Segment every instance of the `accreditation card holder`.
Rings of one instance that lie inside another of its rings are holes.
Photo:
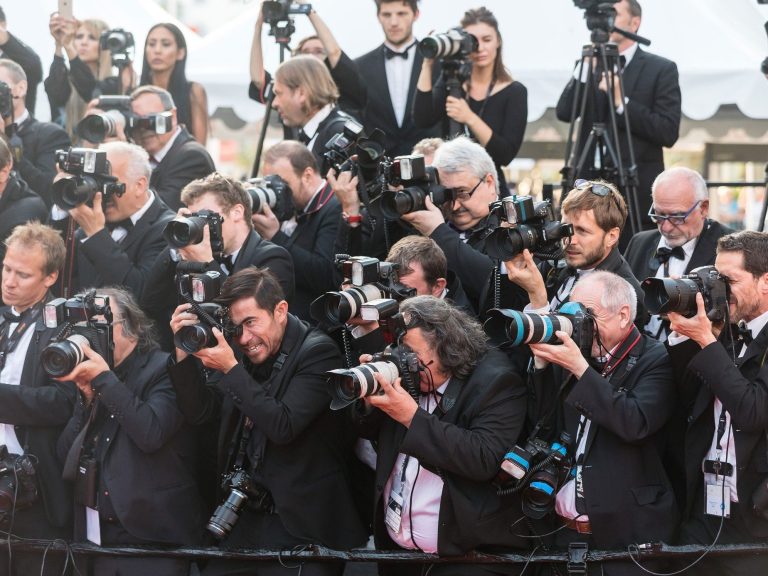
[[[401,528],[403,505],[403,495],[393,491],[390,496],[387,506],[385,517],[385,524],[395,533],[399,533]]]
[[[99,512],[92,508],[86,506],[86,536],[89,541],[97,545],[101,545]]]
[[[711,516],[730,518],[731,497],[730,496],[730,487],[719,484],[705,484],[706,492],[706,507],[705,511],[707,515],[713,515]]]

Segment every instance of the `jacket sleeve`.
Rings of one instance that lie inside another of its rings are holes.
[[[514,82],[509,88],[504,111],[504,121],[502,125],[490,126],[493,132],[491,138],[485,146],[486,150],[496,164],[504,166],[510,163],[517,155],[522,144],[527,124],[527,88],[518,82]]]
[[[215,388],[207,385],[204,379],[202,370],[197,359],[190,355],[180,362],[168,368],[168,373],[173,387],[176,392],[176,402],[186,421],[192,425],[206,424],[217,419],[221,408],[221,398]]]
[[[343,50],[335,67],[330,70],[333,79],[337,85],[340,93],[340,106],[345,110],[350,109],[353,111],[358,112],[365,107],[367,95],[366,87],[363,83],[358,71],[357,65]]]
[[[70,61],[72,83],[80,96],[87,104],[94,96],[94,92],[98,85],[97,80],[88,66],[78,57]]]
[[[442,73],[430,92],[424,92],[418,89],[414,91],[412,111],[413,121],[417,128],[429,128],[446,118],[446,103],[447,93]]]
[[[0,421],[7,424],[34,426],[60,426],[67,423],[71,415],[76,394],[74,384],[66,382],[56,382],[51,380],[48,384],[41,386],[35,386],[0,384]]]
[[[63,57],[55,55],[50,67],[48,76],[44,81],[44,87],[48,96],[49,102],[52,108],[63,106],[66,104],[71,94],[71,87],[69,81],[69,71]]]
[[[152,374],[139,374],[150,378],[150,383],[143,387],[146,391],[145,398],[141,398],[111,371],[103,373],[93,380],[92,385],[98,396],[102,406],[108,410],[117,420],[122,428],[141,451],[148,453],[154,452],[162,448],[171,437],[179,431],[183,423],[183,418],[177,406],[175,394],[164,365],[161,370],[157,370]]]

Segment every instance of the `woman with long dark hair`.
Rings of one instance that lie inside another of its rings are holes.
[[[462,30],[475,36],[478,41],[478,49],[469,56],[472,63],[472,73],[463,86],[465,98],[447,96],[445,79],[442,75],[432,87],[432,68],[435,60],[424,58],[414,98],[413,114],[416,125],[420,127],[429,127],[442,120],[446,122],[450,119],[464,125],[466,134],[484,147],[496,165],[499,179],[501,194],[506,195],[507,189],[502,167],[510,163],[516,156],[522,143],[527,121],[527,90],[521,83],[514,80],[505,66],[502,57],[502,40],[496,18],[490,10],[482,7],[466,11],[461,21]]]
[[[168,90],[171,94],[177,109],[178,122],[185,125],[198,142],[205,145],[207,139],[209,119],[207,107],[207,96],[205,90],[201,84],[189,81],[186,76],[187,45],[183,34],[177,26],[171,23],[160,23],[153,26],[148,33],[145,43],[143,64],[140,85],[151,84]]]

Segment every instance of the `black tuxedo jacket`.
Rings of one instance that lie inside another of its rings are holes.
[[[41,313],[33,328],[34,334],[28,348],[19,386],[0,383],[0,422],[13,425],[19,442],[26,452],[35,456],[37,460],[36,475],[48,521],[53,526],[71,530],[72,504],[71,486],[62,479],[62,469],[56,453],[56,446],[60,433],[71,416],[76,396],[75,384],[57,382],[51,379],[44,370],[40,361],[41,353],[58,331],[58,328],[46,328]],[[6,321],[0,315],[0,331]],[[2,306],[0,313],[9,310],[9,306]],[[47,531],[41,526],[41,534]],[[16,512],[19,516],[24,510]]]
[[[651,266],[661,236],[659,230],[648,230],[636,234],[631,238],[624,255],[636,278],[641,281],[648,277],[654,277],[658,269]],[[691,270],[700,266],[713,265],[715,260],[717,243],[719,238],[734,231],[714,220],[707,220],[685,271],[686,275]]]
[[[289,301],[291,312],[303,320],[310,320],[309,305],[317,297],[325,292],[338,290],[342,280],[341,276],[334,263],[336,237],[341,215],[341,206],[338,200],[333,196],[316,211],[315,207],[332,192],[331,186],[327,185],[315,198],[307,213],[303,213],[298,216],[298,224],[290,237],[279,230],[270,241],[287,249],[293,260],[295,276],[295,295],[293,301]]]
[[[84,242],[80,242],[85,236],[81,228],[75,233],[75,242],[77,257],[77,281],[73,284],[75,290],[112,285],[122,285],[128,287],[139,300],[144,289],[149,272],[157,256],[166,245],[163,233],[166,223],[174,218],[174,214],[155,193],[154,200],[147,211],[128,232],[127,236],[119,243],[113,241],[109,230],[105,227]]]
[[[180,199],[181,190],[190,182],[196,179],[205,177],[215,171],[215,165],[206,148],[196,141],[183,126],[180,132],[170,149],[153,171],[150,180],[150,188],[156,191],[168,207],[175,211],[184,205]]]
[[[232,470],[239,445],[238,439],[243,416],[249,417],[253,423],[248,452],[250,464],[256,469],[256,480],[271,492],[280,518],[290,535],[337,549],[345,549],[362,545],[366,539],[366,533],[355,509],[347,472],[346,447],[351,445],[344,427],[343,413],[331,411],[325,372],[343,365],[336,346],[329,337],[289,314],[281,346],[284,362],[281,368],[273,367],[267,378],[257,379],[251,375],[255,368],[246,359],[225,374],[215,373],[206,385],[196,360],[191,356],[169,369],[182,413],[192,425],[219,422],[217,474]]]
[[[59,458],[64,462],[76,437],[86,423],[94,406],[104,417],[94,454],[99,466],[99,481],[109,493],[111,504],[123,529],[137,539],[172,544],[195,544],[200,542],[203,530],[202,504],[191,466],[194,447],[191,434],[176,403],[176,396],[167,373],[167,354],[157,350],[145,353],[136,350],[123,361],[129,365],[121,378],[112,371],[103,372],[93,380],[92,385],[98,399],[89,409],[80,400],[58,443]]]
[[[20,179],[12,172],[7,182],[6,187],[0,199],[0,259],[5,253],[5,245],[1,243],[8,237],[16,226],[35,220],[45,223],[48,218],[48,210],[44,201],[35,193],[29,187],[24,181]]]
[[[398,126],[391,100],[387,79],[385,64],[385,50],[383,44],[355,60],[367,90],[367,99],[364,115],[365,130],[369,135],[374,128],[380,128],[385,134],[384,145],[388,156],[410,155],[414,145],[423,138],[440,136],[440,122],[428,128],[417,128],[412,117],[413,100],[423,60],[417,46],[410,48],[415,54],[402,126]],[[435,66],[432,82],[435,82],[439,73],[439,66]]]
[[[702,506],[695,498],[703,486],[702,462],[710,447],[715,433],[714,412],[714,398],[718,397],[730,415],[736,451],[738,506],[738,521],[756,538],[768,538],[768,522],[753,514],[751,497],[758,485],[768,477],[768,460],[766,452],[766,431],[768,427],[768,365],[764,363],[768,345],[768,327],[765,327],[749,345],[744,356],[734,361],[724,343],[727,330],[723,330],[720,341],[713,343],[702,349],[692,340],[668,347],[674,364],[680,399],[687,423],[684,439],[677,439],[684,444],[684,467],[686,479],[686,495],[684,518],[691,518],[693,506]],[[740,350],[740,345],[736,345],[735,356]]]
[[[624,105],[629,115],[631,138],[639,176],[638,199],[641,217],[648,227],[652,227],[647,215],[651,202],[651,186],[655,177],[664,170],[663,147],[671,147],[678,140],[681,117],[681,97],[676,63],[638,48],[623,74],[625,96],[630,100]],[[558,119],[567,122],[571,120],[572,106],[577,80],[572,77],[557,103],[556,112]],[[629,158],[623,119],[619,114],[617,118],[622,159],[627,167]],[[594,121],[594,115],[590,114],[588,105],[586,117],[582,123],[582,143]],[[607,112],[608,100],[601,91],[596,105],[604,115],[605,123],[609,123]],[[596,175],[589,170],[585,170],[576,177],[592,178]],[[594,154],[590,152],[587,156],[587,167],[591,168]]]
[[[173,351],[173,339],[169,324],[172,312],[180,302],[175,281],[177,263],[170,256],[170,247],[165,247],[158,255],[149,272],[140,302],[141,306],[155,321],[160,333],[160,342],[163,349]],[[294,276],[293,261],[287,250],[261,238],[255,231],[251,231],[239,252],[233,266],[233,273],[252,266],[269,269],[278,279],[288,302],[292,301],[294,294]],[[213,260],[206,265],[206,270],[220,272],[225,278],[227,275],[217,261]]]
[[[490,350],[478,363],[472,375],[465,381],[453,377],[447,387],[438,408],[432,413],[419,408],[408,429],[376,409],[365,415],[355,412],[356,424],[363,435],[377,442],[378,455],[375,484],[374,534],[378,548],[396,547],[389,537],[384,522],[384,506],[389,495],[383,491],[399,453],[405,453],[418,459],[421,465],[440,475],[444,483],[440,504],[438,536],[438,554],[443,555],[460,555],[472,549],[495,546],[529,547],[524,539],[513,535],[508,527],[521,518],[520,500],[499,497],[492,481],[498,473],[503,456],[518,442],[525,418],[526,389],[520,378],[513,372],[506,356],[497,350]]]
[[[586,512],[592,526],[594,540],[601,549],[625,548],[630,543],[661,541],[670,542],[676,526],[677,510],[674,494],[657,449],[658,434],[671,413],[674,398],[673,379],[671,365],[664,346],[643,335],[638,346],[642,347],[633,368],[620,377],[632,354],[628,355],[614,372],[615,376],[607,380],[592,368],[588,369],[566,394],[564,411],[566,428],[573,440],[572,453],[575,452],[579,415],[591,420],[583,462],[583,472]]]
[[[14,165],[20,176],[29,186],[33,191],[40,195],[49,207],[53,204],[51,193],[52,184],[56,173],[56,163],[55,152],[60,149],[67,150],[71,144],[70,139],[65,130],[56,124],[45,122],[40,122],[33,118],[29,118],[21,126],[17,132],[23,146],[23,154],[21,160]]]

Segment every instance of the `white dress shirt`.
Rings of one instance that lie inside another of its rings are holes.
[[[408,95],[414,62],[416,49],[415,40],[407,49],[407,58],[396,57],[385,59],[385,69],[390,97],[398,127],[402,126],[408,101]],[[402,48],[397,48],[385,41],[387,47],[396,52],[403,52]]]

